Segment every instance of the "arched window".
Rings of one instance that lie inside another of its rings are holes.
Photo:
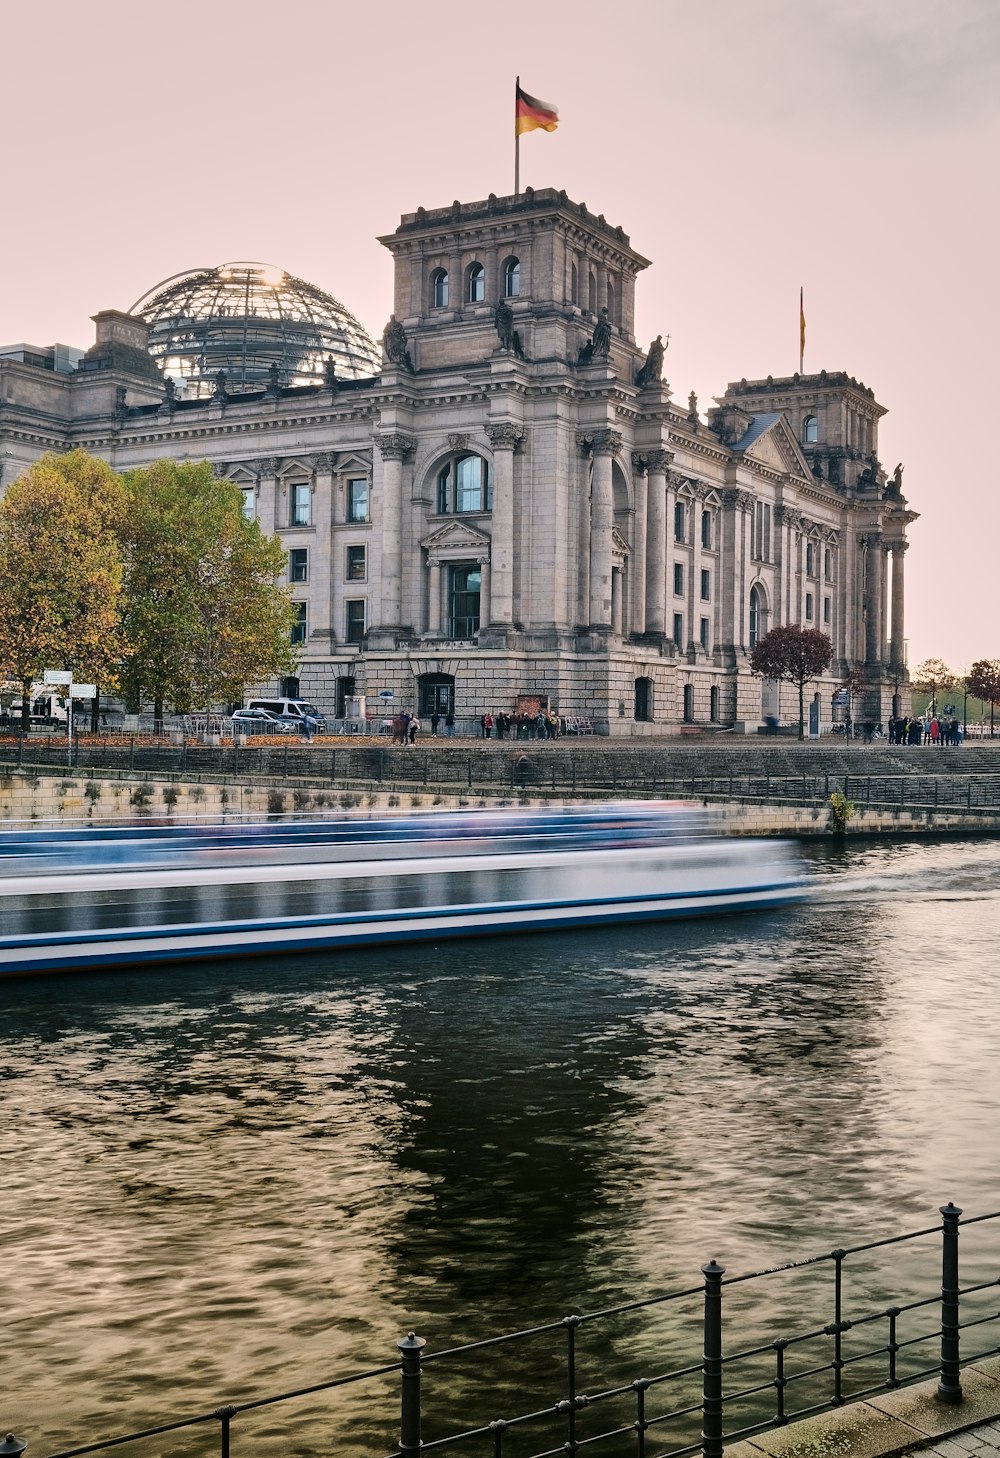
[[[807,444],[814,444],[818,442],[818,422],[815,416],[811,415],[805,418],[803,426],[803,442]]]
[[[579,304],[579,281],[577,265],[574,262],[571,266],[571,303],[575,305]]]
[[[634,687],[634,719],[639,722],[647,722],[652,720],[653,680],[647,677],[640,677],[635,680]]]
[[[449,299],[449,280],[447,270],[440,268],[434,271],[431,277],[431,295],[432,307],[447,307]]]
[[[474,263],[469,266],[467,277],[467,301],[473,303],[482,302],[485,298],[485,271],[483,265],[479,263]]]
[[[685,722],[692,722],[694,718],[694,686],[689,683],[684,685],[683,694],[683,718]]]
[[[492,484],[488,463],[483,457],[465,452],[452,458],[439,470],[437,484],[437,509],[440,514],[457,513],[478,513],[492,511]]]
[[[749,646],[752,648],[756,646],[763,634],[764,607],[762,597],[758,587],[754,586],[750,589],[749,602]]]
[[[508,259],[504,267],[504,293],[506,297],[517,297],[520,293],[520,260],[514,257]]]
[[[454,713],[455,681],[452,675],[435,673],[421,675],[418,679],[419,713],[422,718],[430,719],[434,714],[444,717]]]

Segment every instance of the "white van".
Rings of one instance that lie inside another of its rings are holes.
[[[250,709],[263,709],[284,719],[297,721],[304,726],[308,725],[311,732],[323,734],[326,730],[326,719],[315,705],[302,700],[283,698],[255,698],[248,700],[246,707]]]

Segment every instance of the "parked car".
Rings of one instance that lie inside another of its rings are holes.
[[[247,709],[263,709],[277,716],[290,718],[296,721],[301,732],[307,721],[311,733],[322,734],[326,732],[327,724],[324,716],[317,706],[304,700],[280,697],[273,699],[249,699]]]
[[[232,720],[234,733],[253,734],[298,734],[300,730],[301,720],[273,713],[263,708],[246,708],[233,711]]]

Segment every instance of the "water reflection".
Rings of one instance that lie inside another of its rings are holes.
[[[1000,1204],[989,1159],[999,1101],[991,1066],[1000,1028],[1000,1001],[989,957],[1000,873],[1000,852],[989,842],[814,851],[820,895],[807,906],[756,918],[164,971],[21,982],[0,987],[0,1042],[4,1053],[3,1210],[11,1402],[4,1421],[30,1434],[35,1453],[242,1395],[306,1382],[394,1356],[394,1339],[414,1324],[440,1346],[695,1282],[700,1264],[715,1255],[733,1272],[927,1222],[948,1197],[980,1212]],[[329,1437],[330,1414],[305,1407],[291,1426],[301,1452]],[[686,1337],[653,1322],[639,1339],[648,1355],[683,1349]],[[365,1422],[346,1398],[338,1409],[356,1434]],[[859,1262],[859,1281],[877,1293],[882,1276]],[[259,1431],[290,1431],[271,1414]]]

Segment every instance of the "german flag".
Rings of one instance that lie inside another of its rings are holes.
[[[517,84],[516,91],[515,120],[515,135],[519,136],[532,130],[541,129],[551,132],[558,127],[558,111],[556,107],[532,97]]]

